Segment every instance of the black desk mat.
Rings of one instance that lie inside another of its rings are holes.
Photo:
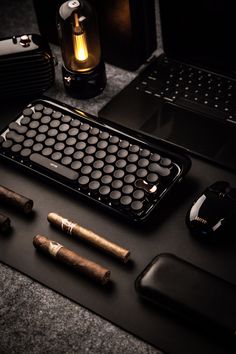
[[[22,216],[13,210],[4,207],[4,211],[9,214],[12,220],[13,229],[10,235],[0,235],[0,260],[45,285],[91,310],[117,325],[141,338],[155,346],[171,354],[230,353],[226,343],[204,333],[169,314],[142,301],[134,291],[134,282],[137,276],[155,255],[164,252],[173,253],[180,257],[229,281],[236,284],[236,259],[235,255],[236,241],[228,241],[220,245],[211,246],[202,243],[192,237],[185,225],[185,215],[194,197],[200,193],[206,186],[217,180],[227,180],[236,187],[236,175],[197,159],[193,159],[193,167],[183,182],[176,187],[172,194],[162,205],[152,220],[144,227],[136,227],[111,216],[100,210],[67,194],[56,188],[1,162],[0,167],[0,184],[4,185],[32,198],[35,202],[34,213],[30,218]],[[109,268],[112,274],[112,281],[110,285],[104,287],[95,284],[48,258],[36,252],[32,244],[33,235],[42,234],[63,244],[84,256]],[[50,226],[47,221],[47,214],[52,211],[56,212],[79,222],[84,226],[130,249],[132,253],[132,260],[130,264],[124,265],[83,243],[69,238]],[[7,118],[1,120],[0,125],[4,125]]]

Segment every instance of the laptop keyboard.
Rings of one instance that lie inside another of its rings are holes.
[[[231,123],[236,124],[236,81],[202,70],[164,58],[162,62],[158,61],[154,66],[152,66],[150,71],[146,71],[141,78],[140,82],[136,85],[136,89],[149,95],[153,95],[157,97],[161,97],[168,101],[175,102],[180,105],[198,112],[212,115],[218,118],[223,119]]]

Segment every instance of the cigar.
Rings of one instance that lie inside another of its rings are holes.
[[[9,230],[11,226],[10,218],[5,215],[0,213],[0,232],[5,232]]]
[[[78,254],[60,244],[41,235],[36,235],[33,240],[33,244],[35,248],[53,257],[60,262],[67,265],[72,268],[73,268],[77,271],[102,284],[106,284],[110,279],[110,271],[102,266],[82,257]]]
[[[125,263],[129,260],[130,251],[98,235],[92,231],[85,228],[76,223],[64,218],[56,213],[49,213],[47,218],[50,223],[59,228],[68,235],[72,235],[76,238],[84,240],[92,245],[97,248],[104,251],[109,254],[116,257],[120,260]]]
[[[15,207],[23,212],[23,213],[28,214],[32,211],[33,206],[33,202],[32,200],[9,189],[5,187],[0,185],[0,201],[4,202],[10,205]]]

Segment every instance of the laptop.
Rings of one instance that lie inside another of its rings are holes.
[[[234,1],[212,0],[182,0],[178,1],[168,0],[160,0],[159,4],[163,47],[163,53],[150,62],[140,74],[99,112],[99,116],[137,131],[144,132],[151,136],[168,142],[183,149],[188,152],[207,159],[230,169],[236,170],[236,54]]]

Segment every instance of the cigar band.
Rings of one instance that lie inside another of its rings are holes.
[[[61,227],[62,231],[63,231],[70,234],[71,235],[73,231],[73,228],[77,225],[67,219],[63,218],[61,222]]]
[[[49,245],[49,249],[48,250],[51,255],[55,257],[56,257],[58,252],[63,246],[60,244],[56,242],[52,241],[51,241]]]

